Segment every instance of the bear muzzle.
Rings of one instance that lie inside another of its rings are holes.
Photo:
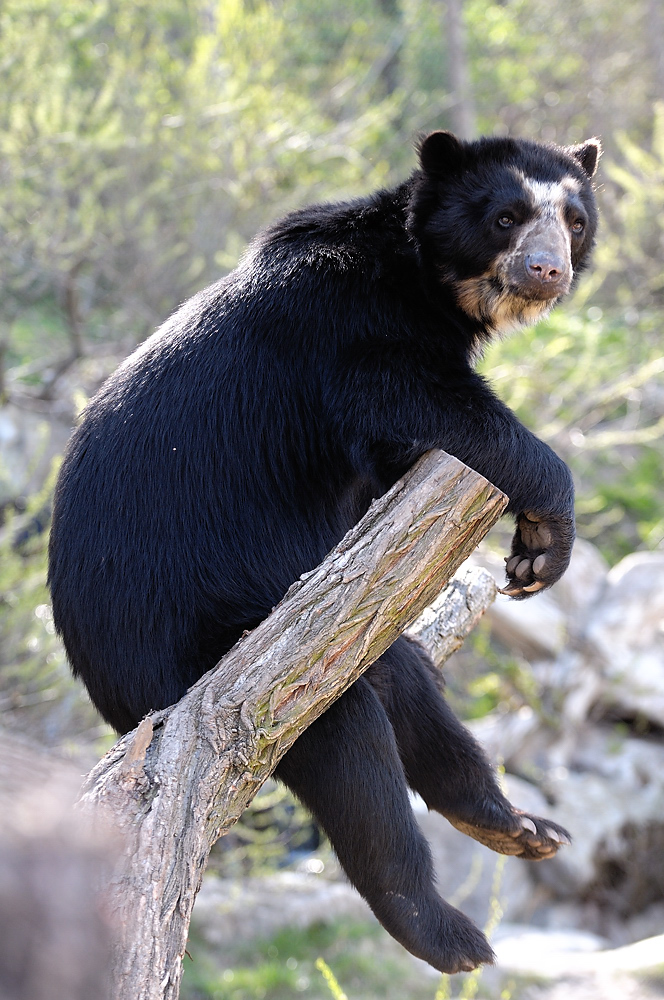
[[[541,252],[526,255],[524,262],[526,280],[537,288],[541,287],[553,295],[560,294],[560,289],[566,278],[569,269],[558,255],[547,252]]]

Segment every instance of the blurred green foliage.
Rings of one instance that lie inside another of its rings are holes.
[[[505,711],[514,711],[526,705],[543,715],[544,711],[540,701],[538,688],[529,665],[523,658],[497,648],[491,637],[488,621],[481,621],[465,642],[461,652],[456,653],[445,673],[447,698],[456,713],[466,720],[481,718],[499,707]]]
[[[0,531],[0,716],[4,726],[26,732],[43,745],[58,746],[61,751],[76,756],[88,753],[90,762],[110,744],[110,730],[102,724],[80,685],[72,677],[60,642],[56,636],[46,583],[46,535],[40,529],[46,519],[45,510],[52,487],[52,480],[45,484],[43,491],[32,499],[21,513],[6,512]]]
[[[321,192],[341,194],[366,183],[374,187],[386,178],[386,161],[368,157],[385,146],[394,101],[376,101],[372,89],[356,85],[359,65],[379,49],[382,40],[350,10],[326,22],[314,6],[303,19],[295,2],[278,6],[261,0],[251,4],[226,0],[216,9],[203,3],[168,0],[158,5],[132,0],[38,0],[31,4],[10,0],[0,8],[0,72],[6,97],[0,110],[0,261],[7,288],[0,304],[0,320],[11,326],[30,304],[56,302],[74,349],[80,353],[83,339],[140,340],[177,302],[235,263],[248,239],[265,219]],[[17,327],[10,333],[11,358],[18,363],[30,360]],[[41,347],[58,351],[58,340]]]
[[[329,1000],[331,991],[315,960],[321,956],[351,1000],[375,1000],[376,996],[388,1000],[431,1000],[434,991],[429,973],[421,968],[375,923],[355,924],[345,922],[315,925],[305,930],[288,928],[266,941],[253,942],[245,948],[238,948],[226,957],[227,967],[221,969],[208,947],[194,936],[187,945],[191,960],[185,958],[185,970],[180,994],[183,1000],[290,1000],[295,996]]]
[[[262,787],[242,816],[240,821],[213,847],[208,866],[224,877],[241,877],[248,874],[256,875],[290,864],[318,847],[320,840],[318,831],[308,813],[284,786],[270,779]]]
[[[589,306],[583,289],[577,297],[575,311],[567,307],[553,312],[547,320],[490,347],[483,365],[498,392],[528,426],[534,428],[570,464],[577,489],[577,520],[579,535],[597,543],[611,563],[639,547],[657,548],[664,539],[664,509],[662,505],[662,468],[664,464],[664,360],[659,329],[661,316],[651,308],[640,314],[634,309],[622,311]]]

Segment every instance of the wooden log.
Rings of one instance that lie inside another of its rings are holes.
[[[427,452],[389,492],[374,502],[368,512],[316,569],[299,579],[260,627],[243,637],[216,667],[195,684],[178,704],[147,717],[134,732],[122,738],[88,775],[81,801],[124,835],[126,851],[109,887],[110,903],[123,934],[116,948],[113,995],[119,1000],[168,1000],[177,997],[191,912],[212,844],[234,823],[292,743],[426,608],[500,515],[508,499],[482,477],[445,452]]]
[[[492,574],[483,568],[467,566],[461,569],[449,582],[433,603],[421,614],[407,631],[425,646],[438,668],[462,645],[465,638],[478,623],[497,595],[497,586]]]

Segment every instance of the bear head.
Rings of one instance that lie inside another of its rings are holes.
[[[452,288],[460,308],[489,336],[538,321],[572,287],[579,272],[587,265],[595,238],[597,214],[592,182],[602,146],[596,137],[576,146],[564,147],[511,138],[485,138],[472,142],[461,141],[449,132],[437,131],[425,137],[419,144],[420,171],[416,174],[409,209],[408,227],[422,259],[435,281]]]

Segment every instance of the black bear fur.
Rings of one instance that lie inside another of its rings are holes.
[[[590,256],[597,220],[591,181],[599,151],[596,139],[569,149],[506,138],[465,143],[438,131],[420,142],[420,167],[400,186],[349,203],[313,206],[294,213],[259,235],[236,271],[187,302],[111,376],[89,406],[68,447],[55,493],[49,574],[55,620],[75,673],[82,678],[100,712],[120,733],[132,729],[147,712],[172,704],[233,645],[243,631],[258,625],[298,576],[315,567],[364,512],[429,448],[443,448],[484,475],[508,495],[517,530],[508,567],[509,593],[520,599],[558,580],[568,563],[574,535],[573,486],[567,466],[515,418],[472,367],[485,341],[495,333],[537,318],[566,293]],[[328,834],[344,868],[385,927],[412,952],[442,971],[455,972],[493,959],[482,932],[436,894],[429,851],[409,808],[408,785],[463,831],[500,851],[537,859],[552,854],[569,836],[555,824],[519,813],[506,801],[479,746],[450,712],[422,649],[402,637],[299,739],[279,764],[277,775],[303,800]]]

